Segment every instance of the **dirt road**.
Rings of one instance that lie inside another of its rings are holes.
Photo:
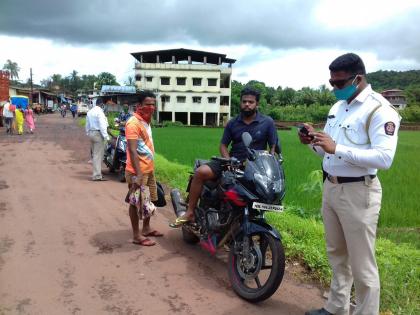
[[[126,185],[118,182],[116,177],[109,176],[110,180],[106,182],[90,182],[91,165],[87,163],[89,156],[89,144],[82,128],[71,117],[61,118],[57,113],[38,117],[35,135],[6,136],[4,128],[0,129],[0,314],[214,314],[303,314],[305,310],[322,305],[321,291],[312,286],[299,283],[287,273],[280,288],[272,298],[258,305],[252,305],[238,298],[230,288],[225,262],[226,252],[212,257],[198,247],[183,244],[179,231],[170,229],[166,223],[173,217],[171,208],[164,208],[152,222],[154,227],[165,233],[165,237],[157,239],[157,247],[141,247],[131,243],[131,231],[126,203],[122,202],[126,192]]]

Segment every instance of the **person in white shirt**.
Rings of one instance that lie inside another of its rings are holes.
[[[307,123],[298,133],[300,141],[323,158],[324,184],[323,191],[322,212],[328,258],[333,272],[328,300],[324,308],[310,311],[304,314],[309,315],[349,314],[351,288],[354,281],[356,304],[354,315],[379,315],[380,281],[375,256],[375,248],[376,232],[381,203],[382,191],[380,182],[376,175],[378,169],[388,169],[391,165],[395,154],[401,117],[385,98],[372,90],[371,86],[367,83],[364,63],[358,55],[349,53],[336,58],[330,65],[330,84],[334,87],[333,91],[338,100],[329,111],[328,118],[323,132],[316,132],[312,126]]]
[[[86,118],[86,133],[89,137],[91,142],[92,162],[93,169],[92,180],[95,181],[103,181],[107,180],[102,176],[102,161],[104,153],[105,141],[109,141],[109,136],[107,131],[108,123],[107,119],[103,111],[103,99],[98,98],[94,107],[88,111]]]
[[[14,114],[10,109],[10,103],[8,102],[6,102],[3,107],[3,114],[5,122],[6,128],[6,133],[12,134],[13,132],[13,124]]]

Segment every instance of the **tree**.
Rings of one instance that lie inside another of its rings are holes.
[[[410,106],[416,105],[420,105],[420,84],[418,85],[411,85],[404,91],[407,98],[407,105]]]
[[[274,96],[272,100],[272,105],[277,106],[281,106],[292,105],[295,98],[296,92],[293,88],[286,87],[288,88],[283,89],[279,86],[276,91]]]
[[[20,68],[16,62],[12,62],[9,58],[4,65],[3,68],[3,70],[8,70],[10,73],[11,79],[13,80],[16,79],[14,78],[19,79],[19,74]]]
[[[85,90],[90,90],[94,88],[95,83],[97,80],[97,76],[95,75],[82,75],[81,82],[82,80],[82,88]]]
[[[69,87],[72,92],[76,92],[77,90],[81,88],[81,83],[79,75],[78,77],[78,72],[75,70],[73,70],[67,78],[69,82]]]
[[[45,88],[52,89],[52,81],[51,76],[50,78],[44,79],[40,81],[41,86]]]
[[[234,79],[231,83],[231,116],[233,116],[237,115],[240,111],[240,93],[243,87],[242,83],[239,82],[235,80]]]
[[[318,104],[323,105],[333,105],[336,101],[336,99],[332,92],[324,85],[321,85],[319,89],[316,97],[317,101]]]
[[[128,86],[135,86],[135,82],[134,77],[130,76],[128,76],[126,82],[125,80],[125,85]]]
[[[317,92],[309,87],[303,87],[301,90],[297,91],[296,96],[294,101],[296,105],[304,105],[308,106],[316,103],[317,101]]]
[[[119,85],[117,81],[116,82],[116,77],[110,73],[106,72],[103,72],[99,74],[97,78],[97,88],[100,89],[101,89],[102,85]]]

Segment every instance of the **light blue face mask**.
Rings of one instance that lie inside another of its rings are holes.
[[[335,97],[339,100],[347,100],[352,97],[355,93],[357,89],[357,85],[354,85],[355,78],[352,83],[352,84],[344,88],[340,89],[334,89],[334,92],[333,90]]]

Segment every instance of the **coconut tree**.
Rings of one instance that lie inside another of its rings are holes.
[[[7,70],[11,73],[10,74],[12,80],[17,79],[19,79],[19,74],[20,68],[16,62],[12,62],[9,58],[4,65],[3,68],[3,70]]]
[[[135,82],[134,77],[130,76],[128,76],[126,82],[125,80],[125,85],[128,86],[135,86]]]

